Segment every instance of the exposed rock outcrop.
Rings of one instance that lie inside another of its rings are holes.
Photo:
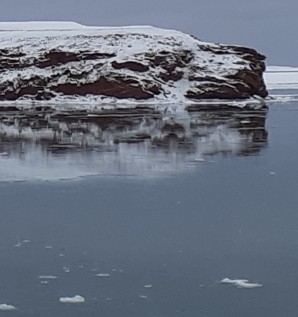
[[[106,28],[93,28],[83,27],[73,30],[47,30],[38,28],[38,29],[23,32],[2,30],[0,37],[0,101],[13,100],[38,100],[69,101],[76,100],[106,103],[127,100],[148,100],[154,102],[184,102],[188,100],[215,99],[246,99],[255,95],[263,98],[268,95],[263,79],[265,57],[254,50],[244,47],[215,44],[203,42],[191,36],[179,32],[148,27]]]

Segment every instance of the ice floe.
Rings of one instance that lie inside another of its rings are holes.
[[[151,284],[148,284],[144,285],[144,288],[152,288],[154,286]]]
[[[52,275],[41,275],[37,278],[45,280],[51,280],[58,279],[58,276]]]
[[[12,305],[4,303],[5,304],[0,304],[0,311],[9,311],[16,310],[16,307]]]
[[[235,279],[225,278],[221,280],[220,283],[225,284],[231,284],[239,288],[248,288],[248,289],[261,287],[264,285],[257,283],[252,283],[248,281],[250,280],[244,279]]]
[[[109,273],[98,273],[94,276],[102,278],[107,278],[111,276]]]
[[[85,298],[83,296],[79,295],[76,295],[72,297],[60,297],[59,300],[62,304],[63,303],[74,304],[81,303],[85,302]]]
[[[267,89],[271,90],[280,89],[298,89],[298,67],[280,66],[268,66],[265,73],[264,74],[264,78],[266,85]]]

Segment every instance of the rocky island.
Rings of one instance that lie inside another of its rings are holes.
[[[122,27],[89,27],[71,22],[40,22],[6,23],[1,22],[0,27],[0,101],[24,102],[29,101],[66,102],[94,102],[98,104],[139,103],[193,103],[210,100],[248,100],[253,97],[261,99],[268,95],[263,78],[265,67],[265,57],[252,48],[203,42],[193,36],[176,31],[156,28],[148,26]]]

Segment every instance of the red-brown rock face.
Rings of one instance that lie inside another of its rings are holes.
[[[142,28],[98,29],[75,31],[51,31],[37,30],[30,32],[1,32],[0,37],[0,101],[25,99],[38,100],[68,101],[74,98],[85,100],[91,99],[100,102],[110,102],[107,98],[137,100],[152,100],[156,102],[183,102],[187,100],[212,99],[244,99],[257,95],[264,98],[268,95],[262,76],[265,69],[264,56],[249,48],[205,43],[183,33],[152,28]]]

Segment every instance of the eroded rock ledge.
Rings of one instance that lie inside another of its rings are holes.
[[[7,25],[0,35],[0,101],[42,100],[63,101],[81,100],[107,103],[128,100],[160,102],[184,102],[189,100],[212,99],[245,99],[255,96],[266,97],[268,93],[263,80],[263,73],[265,69],[265,57],[254,50],[244,47],[207,43],[180,32],[147,27],[107,28],[95,28],[83,27],[73,30],[47,30],[40,28],[21,32],[8,30]]]

